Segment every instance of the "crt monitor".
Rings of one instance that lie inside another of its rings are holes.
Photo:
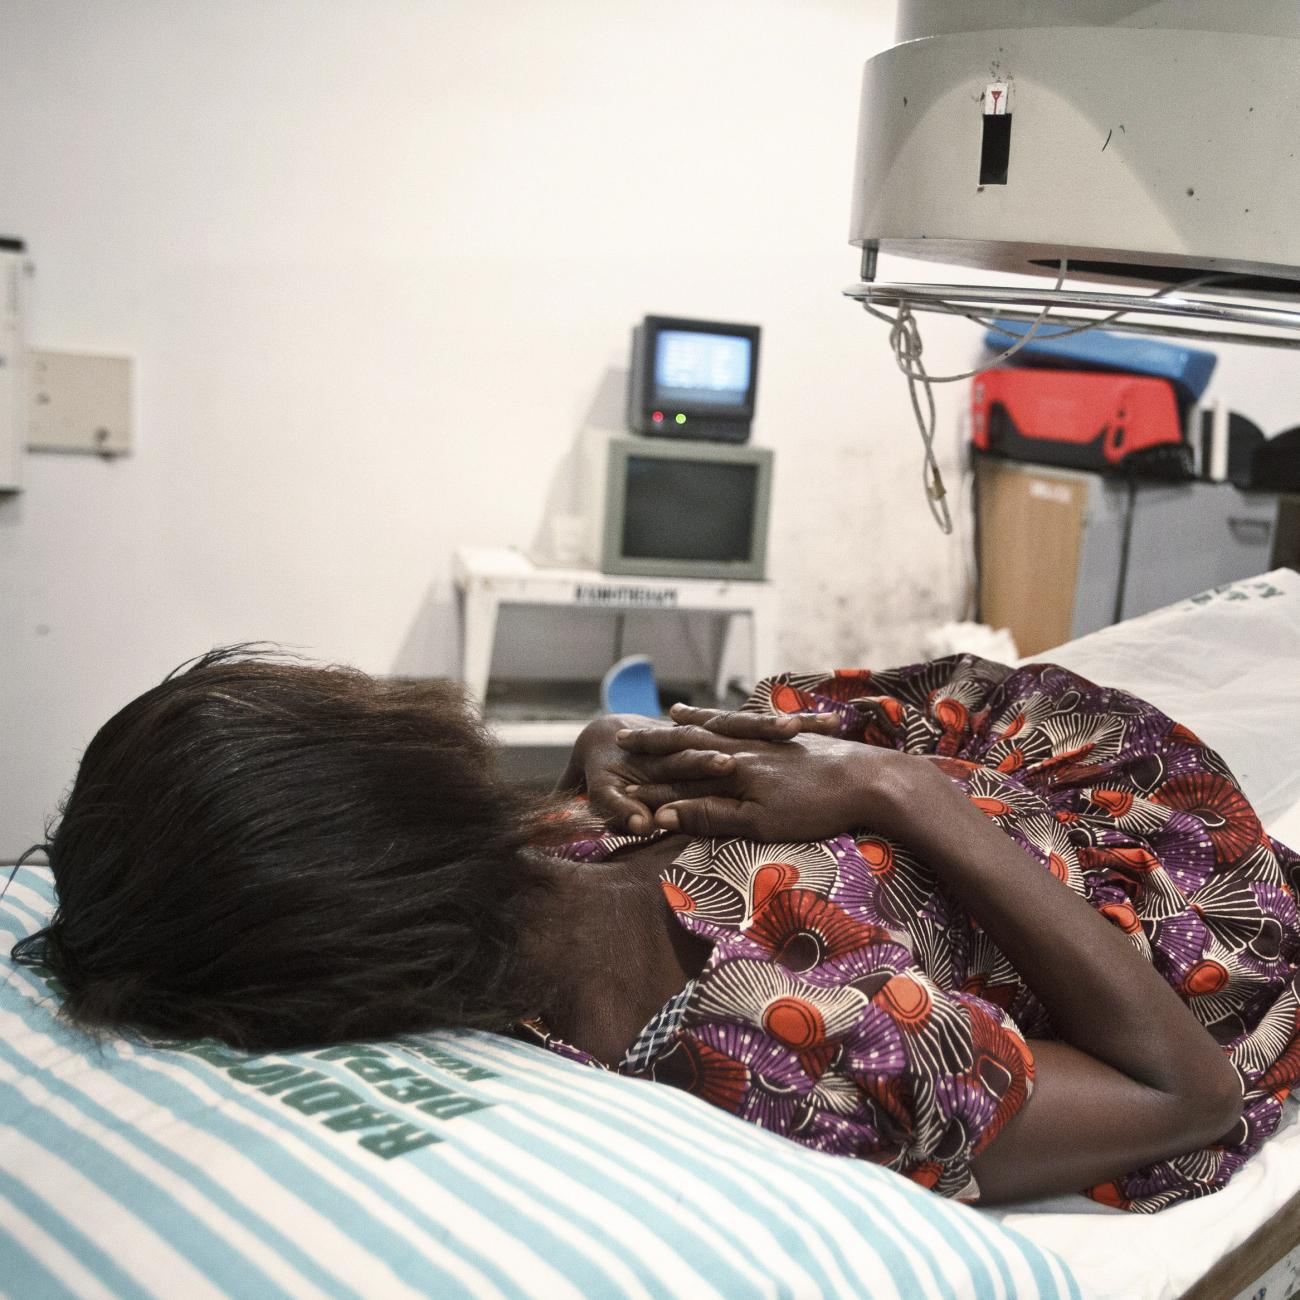
[[[587,512],[582,562],[607,574],[678,578],[716,578],[759,582],[766,577],[766,552],[773,453],[766,448],[687,440],[610,435],[607,430],[591,429],[586,436],[582,498]]]
[[[754,413],[758,370],[760,326],[650,315],[634,329],[629,390],[629,427],[636,433],[696,440],[742,443],[748,440]]]

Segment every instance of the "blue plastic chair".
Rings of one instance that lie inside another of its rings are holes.
[[[652,663],[647,655],[632,655],[617,661],[605,674],[601,683],[601,708],[608,713],[627,713],[650,717],[663,716],[660,699]]]

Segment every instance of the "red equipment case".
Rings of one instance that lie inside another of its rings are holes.
[[[1188,471],[1188,457],[1174,390],[1167,380],[1138,375],[1020,368],[995,368],[978,373],[972,384],[972,444],[979,450],[1024,461],[1098,471],[1115,470],[1136,464],[1171,477],[1184,477]]]

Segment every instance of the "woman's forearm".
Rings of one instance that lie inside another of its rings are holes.
[[[982,1196],[998,1201],[1078,1189],[1218,1141],[1239,1119],[1243,1095],[1236,1069],[1170,986],[1128,940],[985,815],[933,760],[888,748],[865,747],[827,736],[799,734],[781,745],[730,735],[730,725],[712,737],[698,724],[668,732],[637,730],[619,743],[646,761],[651,783],[633,791],[654,808],[657,826],[700,836],[777,843],[822,839],[864,825],[910,848],[934,868],[943,886],[996,943],[1050,1016],[1057,1042],[1033,1041],[1036,1083],[1025,1103],[971,1152]],[[709,748],[728,754],[735,763],[723,779],[690,783],[667,765],[684,750]],[[968,1005],[972,1037],[982,1013]]]
[[[878,783],[871,796],[872,812],[887,808],[887,832],[928,861],[948,889],[990,936],[1042,1003],[1061,1039],[1151,1088],[1205,1108],[1205,1122],[1211,1127],[1225,1119],[1213,1139],[1232,1124],[1232,1105],[1240,1103],[1240,1084],[1224,1053],[1152,965],[1086,901],[1039,866],[932,763],[923,759],[895,768],[883,793]]]

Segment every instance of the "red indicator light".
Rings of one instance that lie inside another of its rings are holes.
[[[663,411],[655,411],[652,415],[653,422],[657,423],[662,423],[664,419]]]

